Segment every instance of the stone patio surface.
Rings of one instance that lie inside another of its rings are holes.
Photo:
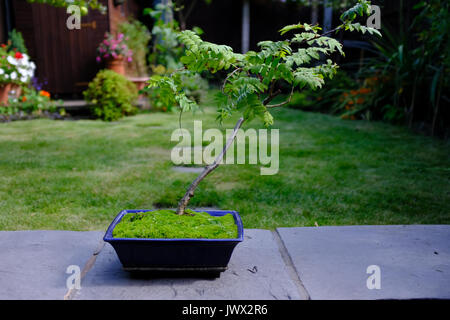
[[[96,299],[238,299],[258,300],[281,299],[408,299],[425,298],[450,299],[450,225],[412,225],[408,226],[368,226],[280,228],[275,231],[246,229],[244,241],[236,247],[227,270],[219,278],[209,279],[197,277],[185,278],[178,277],[164,278],[145,275],[134,275],[124,271],[112,247],[101,240],[105,232],[41,231],[0,231],[0,299],[66,299],[73,300]],[[66,273],[68,266],[79,266],[81,273],[81,289],[68,289],[66,282],[73,273]],[[367,283],[370,276],[369,286],[377,283],[373,278],[379,275],[379,289],[368,289]],[[370,266],[378,270],[379,274],[373,274],[374,269],[366,270]]]

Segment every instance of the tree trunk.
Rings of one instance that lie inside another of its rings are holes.
[[[171,10],[167,10],[164,12],[163,19],[165,23],[169,23],[173,21],[173,5],[172,0],[161,0],[161,3],[166,6],[171,8],[169,9]]]
[[[234,130],[232,134],[228,139],[226,144],[221,153],[217,156],[215,160],[212,164],[205,167],[203,172],[194,180],[179,203],[176,212],[179,215],[183,215],[188,204],[191,199],[194,195],[194,193],[200,182],[208,175],[220,165],[226,153],[229,148],[233,143],[238,131],[241,127],[244,121],[242,116],[235,125]]]
[[[324,33],[330,31],[332,28],[332,21],[333,9],[332,7],[328,0],[324,0],[324,7],[323,30]]]
[[[311,0],[311,24],[314,25],[318,24],[319,7],[318,0]]]
[[[244,54],[249,51],[250,45],[250,7],[249,0],[244,0],[243,4],[242,15],[242,37],[241,41],[242,41],[241,45],[242,53]]]

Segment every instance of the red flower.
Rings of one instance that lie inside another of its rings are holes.
[[[15,58],[18,59],[22,59],[23,58],[23,54],[18,51],[15,53]]]
[[[5,44],[1,44],[1,47],[4,48],[7,46]]]

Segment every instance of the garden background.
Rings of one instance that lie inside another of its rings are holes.
[[[353,2],[330,1],[328,7],[319,1],[229,1],[178,1],[168,7],[166,2],[149,8],[146,1],[92,1],[88,7],[84,1],[74,1],[90,12],[81,18],[81,30],[68,30],[66,26],[67,12],[60,1],[35,1],[15,0],[2,3],[1,12],[0,85],[4,93],[0,113],[0,230],[42,229],[93,230],[104,229],[119,210],[139,208],[174,208],[195,174],[174,171],[169,152],[176,144],[170,142],[171,132],[179,126],[179,108],[162,100],[158,89],[144,89],[143,85],[149,76],[170,74],[181,66],[180,58],[184,49],[176,38],[179,30],[194,28],[206,40],[231,46],[236,51],[257,50],[259,40],[280,38],[278,30],[285,25],[300,22],[327,24],[330,31],[338,22],[340,13]],[[342,70],[322,88],[315,91],[308,89],[294,95],[288,105],[274,112],[274,128],[280,128],[280,171],[276,176],[260,177],[258,165],[224,165],[202,183],[191,205],[240,211],[246,228],[271,228],[289,226],[384,224],[448,224],[450,220],[449,116],[448,112],[449,30],[448,3],[444,1],[372,1],[381,7],[381,38],[353,34],[337,37],[348,54],[338,60]],[[185,78],[187,95],[203,107],[193,115],[186,113],[182,115],[182,127],[192,128],[194,118],[203,120],[204,127],[230,128],[237,119],[231,118],[220,124],[215,121],[217,104],[214,98],[225,75],[219,71],[214,77]],[[53,16],[55,34],[45,33],[45,24],[37,23]],[[60,45],[70,38],[68,47]],[[251,127],[264,127],[254,122]],[[19,19],[31,14],[31,19]]]

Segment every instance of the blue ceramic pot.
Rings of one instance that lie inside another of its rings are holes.
[[[232,214],[238,230],[238,237],[235,239],[154,239],[132,238],[113,238],[113,231],[116,226],[126,214],[130,214],[140,212],[148,212],[153,210],[124,210],[118,214],[109,227],[104,237],[104,241],[110,243],[115,250],[125,270],[134,271],[160,271],[165,272],[170,271],[221,272],[226,270],[229,261],[235,247],[238,243],[243,241],[243,228],[242,221],[239,215],[236,211],[204,211],[213,216],[222,216],[228,214]]]

